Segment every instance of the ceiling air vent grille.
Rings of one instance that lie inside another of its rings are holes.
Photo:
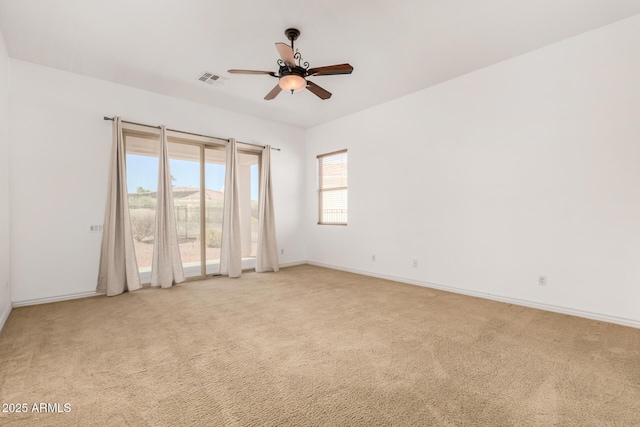
[[[228,78],[222,76],[211,72],[205,71],[198,76],[198,80],[209,85],[214,85],[219,86],[223,85]]]

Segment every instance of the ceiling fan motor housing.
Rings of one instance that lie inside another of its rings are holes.
[[[299,66],[291,67],[289,67],[285,65],[286,66],[281,66],[279,70],[279,76],[281,77],[289,75],[296,75],[304,78],[306,76],[307,70]]]

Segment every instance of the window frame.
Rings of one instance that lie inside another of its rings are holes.
[[[348,219],[344,222],[323,222],[322,218],[323,210],[323,194],[328,191],[335,191],[348,190],[348,148],[322,154],[316,156],[317,162],[317,184],[318,218],[317,225],[323,225],[348,226]],[[346,175],[347,181],[347,185],[339,187],[323,188],[322,178],[324,177],[323,172],[323,159],[329,157],[345,153],[347,161],[347,171]],[[348,205],[348,195],[347,197],[347,207]],[[346,210],[348,215],[348,206]]]

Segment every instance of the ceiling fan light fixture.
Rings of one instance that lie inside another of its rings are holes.
[[[306,80],[302,77],[294,74],[291,74],[280,77],[279,81],[279,85],[282,90],[288,91],[292,93],[300,91],[306,88],[307,84]]]

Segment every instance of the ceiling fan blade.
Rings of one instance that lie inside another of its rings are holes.
[[[278,83],[264,98],[266,100],[271,100],[275,98],[281,91],[282,90]]]
[[[354,68],[350,64],[346,63],[344,64],[340,64],[329,66],[318,67],[312,68],[307,71],[307,76],[317,76],[330,75],[351,74]]]
[[[233,74],[245,74],[258,75],[265,74],[273,76],[275,76],[275,73],[271,71],[248,70],[232,69],[231,69],[226,72]]]
[[[307,89],[323,100],[328,99],[332,96],[332,94],[326,90],[316,84],[312,82],[307,80],[307,85],[306,89]]]
[[[293,51],[292,47],[284,43],[278,42],[280,43],[274,43],[278,51],[280,56],[285,63],[291,67],[295,67],[295,60]]]

